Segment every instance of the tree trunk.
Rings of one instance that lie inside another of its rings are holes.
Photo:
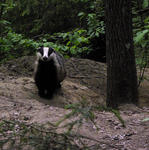
[[[133,43],[132,22],[131,1],[132,0],[106,0],[106,33],[106,47],[107,69],[107,106],[112,107],[114,108],[118,106],[118,104],[125,103],[133,103],[137,104],[138,100],[137,79],[136,69],[135,58]]]

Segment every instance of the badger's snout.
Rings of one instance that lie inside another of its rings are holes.
[[[43,60],[46,61],[48,60],[48,57],[44,56],[46,57],[43,57]]]

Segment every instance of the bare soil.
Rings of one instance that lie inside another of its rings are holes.
[[[88,105],[101,106],[105,105],[106,91],[106,65],[102,63],[97,62],[85,59],[72,58],[66,61],[67,77],[63,82],[61,90],[56,93],[53,99],[44,99],[39,97],[37,93],[37,89],[35,85],[32,77],[35,57],[24,57],[8,62],[0,66],[0,121],[5,119],[9,120],[14,120],[25,121],[29,123],[36,123],[41,125],[50,122],[55,123],[64,117],[68,113],[71,111],[64,109],[64,106],[70,104],[74,104],[85,100]],[[95,117],[94,124],[90,121],[84,121],[81,127],[77,129],[74,129],[75,132],[97,140],[106,144],[101,144],[102,149],[109,150],[149,150],[149,121],[143,121],[144,119],[149,118],[149,81],[144,80],[139,89],[140,96],[139,103],[139,107],[131,104],[120,106],[120,112],[121,116],[125,122],[126,127],[123,127],[119,120],[117,118],[112,112],[94,110]],[[149,78],[149,69],[146,69],[145,76],[147,78]],[[59,131],[62,132],[63,130]],[[88,143],[91,144],[92,142]]]

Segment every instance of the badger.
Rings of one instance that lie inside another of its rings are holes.
[[[35,62],[34,77],[35,83],[38,89],[38,92],[39,96],[44,97],[52,98],[52,97],[56,90],[60,88],[61,86],[61,84],[60,84],[64,79],[66,75],[66,72],[64,64],[64,59],[62,55],[61,55],[52,48],[50,47],[39,47],[37,51],[37,57]]]

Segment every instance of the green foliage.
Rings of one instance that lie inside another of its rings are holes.
[[[137,51],[136,52],[137,59],[136,60],[137,65],[139,65],[140,70],[141,70],[146,67],[149,62],[149,47],[148,43],[149,37],[149,25],[144,27],[146,28],[144,29],[139,31],[135,34],[136,36],[134,38],[134,42],[136,47],[138,47]]]
[[[40,45],[38,43],[30,39],[28,39],[24,38],[21,34],[14,33],[16,32],[9,31],[4,37],[0,37],[0,44],[1,42],[0,49],[0,57],[1,61],[4,61],[15,58],[26,55],[33,55],[35,53],[35,49]]]
[[[81,10],[87,11],[86,10],[88,6],[84,4],[86,3],[84,1],[64,0],[50,0],[52,1],[44,0],[35,0],[29,1],[19,0],[15,0],[14,2],[13,0],[14,8],[8,11],[7,15],[8,21],[12,21],[12,25],[14,28],[16,32],[22,33],[30,37],[38,34],[53,33],[62,31],[75,27],[79,25],[79,19],[77,15]]]
[[[76,144],[75,139],[73,136],[74,135],[68,135],[64,133],[57,133],[55,129],[47,124],[38,126],[37,124],[27,124],[27,123],[14,120],[12,121],[5,120],[1,120],[0,123],[0,132],[1,136],[0,145],[0,149],[12,149],[19,150],[23,149],[42,150],[67,150],[76,150],[80,149],[78,145]],[[82,143],[82,145],[84,148],[84,144],[86,143]],[[77,140],[80,140],[79,136]],[[84,140],[85,138],[84,136],[84,138],[82,137]]]
[[[89,42],[90,44],[88,37],[86,37],[86,30],[80,30],[78,29],[71,32],[63,33],[57,33],[53,35],[46,35],[38,41],[36,41],[29,39],[25,38],[22,34],[18,34],[14,32],[11,29],[4,37],[0,37],[0,44],[1,42],[0,49],[0,54],[1,60],[5,61],[11,59],[26,55],[33,55],[38,47],[41,46],[52,47],[57,51],[58,51],[67,57],[72,56],[77,56],[81,55],[81,53],[85,51],[89,51]],[[56,41],[52,41],[53,39],[57,39]]]
[[[103,20],[104,19],[100,20],[103,15],[103,8],[99,5],[103,4],[101,0],[93,0],[95,1],[87,0],[80,0],[76,1],[72,0],[54,0],[50,1],[44,0],[42,1],[38,0],[34,0],[30,2],[28,1],[18,0],[14,1],[13,0],[9,1],[2,2],[3,14],[2,18],[0,24],[3,28],[1,32],[0,43],[1,41],[0,52],[0,58],[4,60],[8,60],[12,58],[16,58],[25,55],[29,55],[34,54],[35,50],[38,46],[51,46],[56,50],[60,52],[67,57],[74,56],[81,56],[82,53],[87,53],[92,50],[91,39],[95,37],[98,37],[100,33],[104,33],[104,24]],[[85,23],[82,28],[77,28],[77,26],[80,26],[79,19],[81,20],[81,16]],[[26,37],[23,35],[32,36],[36,39],[36,41]],[[62,30],[69,29],[67,28],[71,28],[69,32],[62,32]],[[82,17],[83,14],[78,12],[83,12],[85,15]],[[97,9],[100,10],[100,13],[97,12]],[[59,32],[54,34],[53,32]],[[37,37],[42,37],[40,38],[35,38]],[[75,27],[75,29],[71,29]],[[20,34],[17,33],[20,32]]]
[[[146,122],[149,121],[149,118],[146,118],[142,120],[142,122]]]
[[[94,13],[90,14],[89,13],[87,17],[88,27],[88,35],[90,35],[90,37],[96,37],[94,36],[99,37],[99,34],[102,34],[100,33],[104,34],[105,32],[105,28],[104,21],[100,21],[96,18],[99,17]]]
[[[80,16],[80,20],[81,22],[84,18],[86,20],[87,24],[87,33],[90,38],[99,37],[100,34],[104,34],[105,32],[105,26],[103,18],[104,16],[104,10],[103,1],[101,0],[95,0],[97,1],[92,1],[91,0],[89,9],[91,13],[86,12],[88,13],[82,12],[78,13],[79,18]]]
[[[139,17],[135,17],[134,24],[135,29],[134,30],[134,40],[135,46],[140,47],[142,48],[140,49],[149,49],[148,43],[149,37],[149,17],[146,15],[141,13],[140,15],[139,13]],[[142,7],[142,9],[147,7],[149,6],[149,2],[148,0],[144,0],[141,7]]]
[[[9,0],[5,1],[1,1],[0,4],[0,36],[5,33],[5,32],[9,30],[11,22],[7,20],[5,16],[6,16],[9,10],[13,9],[14,6],[12,0],[8,1]]]
[[[88,31],[84,30],[80,29],[80,30],[78,29],[76,30],[75,30],[71,32],[63,33],[59,33],[55,34],[57,37],[61,39],[61,38],[63,39],[63,43],[60,43],[61,44],[63,44],[57,48],[56,48],[59,52],[60,50],[62,51],[66,54],[72,56],[76,56],[80,54],[85,51],[88,51],[89,49],[89,47],[87,47],[89,43],[89,40],[87,36],[86,38],[86,32]],[[58,44],[59,44],[59,42],[57,42]]]
[[[145,8],[147,8],[149,5],[149,1],[148,0],[144,0],[143,3],[142,7]]]
[[[140,84],[142,80],[143,82],[144,77],[144,73],[147,66],[148,68],[149,60],[149,43],[148,45],[149,37],[149,18],[145,11],[143,11],[147,9],[149,5],[149,1],[147,0],[142,0],[144,1],[140,1],[139,6],[138,4],[139,12],[136,8],[136,10],[134,10],[134,14],[138,14],[137,15],[133,20],[134,30],[134,41],[136,52],[136,64],[138,65],[139,69],[139,82],[138,87]]]
[[[120,115],[120,112],[117,110],[113,109],[109,109],[109,111],[113,112],[117,118],[118,118],[121,123],[123,127],[127,127],[125,125],[125,121],[123,119]]]
[[[135,39],[134,37],[135,44],[139,44],[143,47],[141,48],[145,48],[147,46],[148,42],[146,39],[149,38],[145,36],[148,36],[149,32],[149,27],[148,25],[148,29],[145,29],[137,32]]]
[[[90,43],[89,39],[86,34],[87,31],[82,29],[77,29],[75,30],[70,32],[62,33],[56,33],[52,35],[47,34],[38,41],[40,47],[41,46],[48,46],[52,47],[57,51],[58,51],[67,57],[74,56],[80,56],[81,53],[85,51],[89,51],[90,49],[89,45]]]

